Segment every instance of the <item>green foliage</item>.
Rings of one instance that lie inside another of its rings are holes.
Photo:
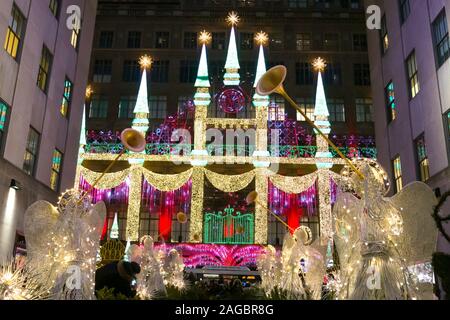
[[[97,300],[139,300],[139,298],[137,297],[133,298],[129,298],[121,294],[115,294],[113,289],[104,288],[96,292],[97,296]]]

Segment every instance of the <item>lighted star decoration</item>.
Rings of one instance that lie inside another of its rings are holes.
[[[199,40],[201,44],[206,44],[210,42],[212,38],[210,33],[205,30],[201,31],[203,32],[200,32]]]
[[[319,72],[323,72],[327,66],[326,61],[320,57],[317,57],[312,64],[313,68],[317,71]]]
[[[268,34],[262,31],[256,34],[255,39],[255,40],[258,44],[259,45],[266,45],[268,43],[269,37],[268,39]]]
[[[92,86],[90,85],[88,85],[86,89],[85,96],[88,99],[92,96],[93,92]]]
[[[235,26],[236,25],[240,22],[240,18],[236,12],[233,11],[229,13],[226,20],[231,26]]]
[[[139,62],[140,65],[142,69],[150,69],[153,63],[153,59],[148,55],[144,55],[140,57]]]

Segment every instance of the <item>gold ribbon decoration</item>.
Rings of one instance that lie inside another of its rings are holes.
[[[168,192],[177,190],[187,183],[192,176],[193,172],[193,168],[189,170],[179,174],[158,174],[147,170],[143,170],[144,177],[148,183],[158,190],[164,192]]]
[[[223,192],[227,192],[228,193],[233,192],[237,192],[246,188],[254,180],[255,176],[255,171],[253,170],[249,172],[245,173],[241,175],[223,175],[215,173],[206,169],[204,169],[207,178],[215,188]]]
[[[122,171],[113,173],[107,173],[97,185],[96,189],[102,190],[115,188],[122,184],[130,174],[130,168]],[[98,178],[103,174],[101,173],[95,172],[83,167],[80,170],[81,176],[92,186]]]
[[[316,181],[318,177],[317,171],[313,173],[308,175],[297,177],[291,177],[276,175],[271,175],[269,178],[273,185],[280,190],[286,193],[293,194],[299,194],[304,192],[308,190]]]

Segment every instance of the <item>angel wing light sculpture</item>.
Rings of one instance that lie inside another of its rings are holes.
[[[91,206],[89,198],[75,190],[66,191],[61,197],[57,208],[45,201],[38,201],[27,209],[24,220],[24,228],[27,244],[29,261],[32,266],[41,276],[40,282],[45,286],[50,286],[52,298],[59,300],[88,300],[95,299],[94,286],[97,254],[99,249],[99,241],[106,214],[106,208],[103,202]]]
[[[413,183],[407,186],[396,195],[390,198],[385,197],[389,189],[387,174],[377,163],[367,160],[361,160],[354,163],[366,177],[363,181],[347,168],[343,170],[344,180],[337,183],[343,188],[352,185],[352,192],[346,192],[338,191],[337,201],[334,206],[335,228],[335,244],[338,252],[341,271],[342,286],[339,291],[339,299],[370,300],[388,300],[423,299],[430,295],[431,287],[419,289],[419,285],[413,274],[409,271],[410,267],[429,261],[435,248],[437,236],[437,231],[432,217],[433,207],[437,202],[433,192],[426,184],[419,182]]]

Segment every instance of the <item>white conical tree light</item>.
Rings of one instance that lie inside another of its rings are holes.
[[[209,106],[211,101],[211,96],[209,92],[210,85],[208,67],[207,58],[206,43],[203,43],[201,57],[198,72],[195,84],[195,86],[197,89],[196,93],[194,97],[194,102],[196,106]]]
[[[240,78],[239,71],[240,67],[236,42],[235,30],[234,26],[239,22],[239,16],[234,12],[232,12],[228,15],[227,20],[231,25],[231,31],[230,40],[228,48],[227,57],[225,67],[226,72],[224,76],[224,84],[227,86],[240,85]]]
[[[267,34],[261,32],[257,34],[255,39],[260,45],[259,52],[258,61],[255,80],[254,84],[254,88],[256,88],[258,83],[262,76],[266,73],[267,69],[266,64],[264,52],[264,45],[268,40]],[[269,104],[269,96],[261,96],[255,93],[253,97],[253,105],[256,107],[267,107]]]
[[[324,135],[328,136],[331,131],[331,125],[329,121],[329,112],[327,104],[324,86],[323,84],[322,73],[326,66],[325,60],[318,58],[313,63],[314,68],[318,71],[318,82],[317,86],[315,108],[314,115],[315,119],[314,122]],[[329,146],[327,141],[315,130],[317,142],[317,148],[318,148],[315,158],[332,158],[333,156],[329,150]],[[321,169],[329,169],[334,165],[331,163],[318,163],[317,166]]]
[[[112,227],[111,226],[110,239],[119,239],[119,231],[118,216],[116,212],[115,215]]]
[[[195,157],[207,156],[208,154],[205,144],[205,140],[203,139],[206,129],[206,125],[207,109],[211,102],[211,96],[209,90],[210,86],[207,55],[206,45],[211,39],[211,34],[205,30],[200,33],[199,41],[202,43],[202,51],[197,76],[196,83],[195,81],[196,92],[194,96],[195,112],[194,139],[194,150],[192,150],[191,155]],[[190,163],[194,166],[203,167],[207,165],[207,161],[203,159],[193,159]]]
[[[135,107],[133,113],[136,114],[132,124],[132,128],[146,134],[149,128],[149,119],[148,119],[150,111],[149,110],[148,97],[147,76],[147,72],[145,68],[144,68],[141,80],[137,99]]]
[[[87,145],[86,134],[86,107],[87,106],[83,105],[83,111],[81,129],[79,141],[79,152],[78,161],[79,165],[81,160],[82,161],[81,157],[79,156],[84,153],[85,153],[84,147]]]

